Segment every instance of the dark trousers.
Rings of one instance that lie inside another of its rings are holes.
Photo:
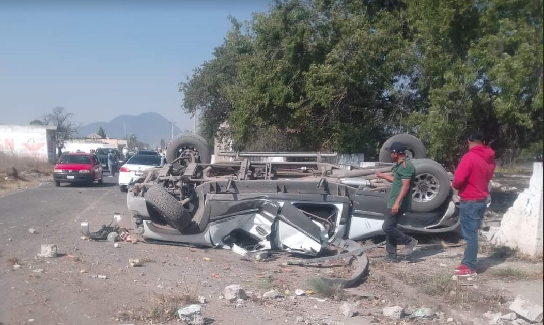
[[[398,229],[397,228],[398,220],[398,216],[400,216],[404,213],[399,211],[398,215],[393,215],[389,213],[386,217],[382,226],[382,228],[386,235],[386,251],[389,256],[396,256],[397,246],[398,243],[405,245],[409,244],[413,238],[405,234]]]

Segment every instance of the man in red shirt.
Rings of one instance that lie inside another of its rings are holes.
[[[455,172],[452,187],[459,191],[460,203],[459,211],[461,228],[466,244],[463,261],[455,270],[455,274],[459,276],[469,276],[475,274],[475,268],[477,260],[478,246],[478,230],[484,213],[486,208],[486,202],[488,195],[488,186],[493,174],[495,166],[495,154],[493,150],[484,144],[484,136],[480,133],[476,133],[468,137],[468,146],[469,150],[462,158]]]

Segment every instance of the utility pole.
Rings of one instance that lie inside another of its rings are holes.
[[[196,116],[197,112],[196,109],[193,115],[193,133],[196,134]]]
[[[170,123],[171,123],[171,138],[173,141],[174,135],[174,125],[175,123],[173,119],[172,119]]]

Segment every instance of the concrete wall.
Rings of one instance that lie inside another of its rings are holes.
[[[53,162],[56,160],[55,149],[56,151],[55,134],[56,127],[46,126],[35,126],[25,125],[21,126],[17,125],[0,125],[0,152],[21,156],[28,156],[39,160]]]
[[[500,228],[492,238],[491,243],[498,246],[506,246],[517,250],[521,253],[533,256],[542,256],[543,252],[543,164],[540,162],[533,165],[533,174],[530,180],[529,188],[525,189],[518,197],[512,206],[503,217]]]

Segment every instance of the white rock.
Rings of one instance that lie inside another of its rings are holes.
[[[178,316],[180,320],[186,324],[193,325],[202,325],[204,320],[201,314],[201,306],[197,304],[191,304],[193,305],[188,305],[178,309]]]
[[[542,322],[543,318],[543,307],[525,299],[519,294],[514,301],[510,306],[509,309],[514,312],[518,315],[532,322]]]
[[[41,251],[39,255],[38,254],[39,257],[48,258],[53,258],[57,257],[58,253],[57,246],[53,244],[44,244],[46,245],[41,245]]]
[[[300,289],[296,289],[295,291],[295,295],[298,296],[304,296],[306,294],[304,290]]]
[[[37,234],[37,232],[34,228],[30,228],[28,229],[29,233],[33,234]]]
[[[119,234],[116,232],[110,232],[107,236],[107,240],[110,242],[114,242],[118,241],[119,237]]]
[[[263,298],[272,299],[274,299],[282,297],[282,295],[278,292],[275,290],[271,290],[263,294]]]
[[[392,306],[394,307],[389,307],[383,308],[382,313],[383,311],[383,316],[388,317],[394,319],[401,319],[404,315],[405,314],[403,308],[399,306]]]
[[[506,320],[516,320],[517,318],[517,317],[516,313],[508,313],[510,314],[503,315],[502,314],[501,319]]]
[[[119,248],[120,247],[119,243],[115,243],[114,246],[114,248]]]
[[[44,269],[40,268],[36,269],[34,269],[33,272],[38,273],[43,273]]]
[[[436,311],[434,309],[430,308],[418,308],[420,309],[416,309],[411,315],[411,317],[418,318],[428,318],[433,316],[436,315]]]
[[[447,318],[446,322],[447,321],[449,323],[454,321],[454,319],[452,318]]]
[[[231,285],[226,287],[224,290],[223,295],[225,299],[231,302],[236,301],[234,300],[241,299],[245,300],[248,298],[247,295],[240,285],[234,284],[236,285]]]
[[[357,313],[356,308],[348,303],[346,302],[347,303],[343,303],[340,307],[340,311],[342,314],[343,315],[348,318],[355,316]]]
[[[21,268],[21,265],[19,264],[14,264],[13,266],[13,270],[17,270]]]
[[[198,296],[198,300],[200,304],[206,304],[207,302],[206,298],[203,296]]]
[[[107,276],[105,275],[99,274],[97,277],[97,278],[102,279],[107,279]]]

